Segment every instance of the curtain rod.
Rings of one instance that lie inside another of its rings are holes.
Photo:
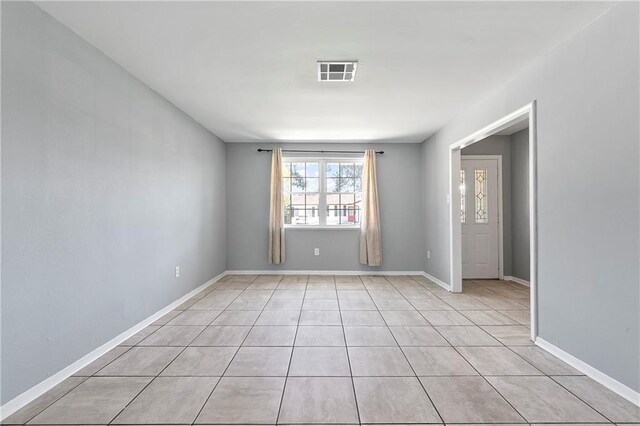
[[[364,151],[345,151],[323,150],[296,150],[284,149],[281,151],[286,152],[311,153],[338,153],[359,154],[364,154]],[[272,149],[263,149],[259,148],[256,152],[272,152]],[[375,153],[380,155],[384,154],[384,151],[375,151]]]

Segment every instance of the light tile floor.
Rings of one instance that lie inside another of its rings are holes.
[[[486,424],[640,423],[640,409],[534,345],[529,338],[529,289],[509,281],[466,281],[463,294],[451,294],[420,276],[245,276],[227,276],[5,420],[4,424],[424,424],[429,423]]]

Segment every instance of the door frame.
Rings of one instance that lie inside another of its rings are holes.
[[[498,215],[498,225],[497,227],[498,233],[497,237],[498,241],[498,279],[504,279],[504,231],[503,227],[504,222],[503,207],[503,184],[502,179],[503,175],[502,164],[502,155],[461,155],[461,160],[497,160],[498,170],[498,180],[497,185],[498,197],[497,201]],[[455,205],[455,199],[457,198],[452,197],[452,205]],[[461,265],[462,263],[462,250],[461,252]]]
[[[536,340],[538,327],[537,320],[538,315],[537,296],[538,281],[537,200],[537,148],[536,115],[536,100],[495,121],[450,145],[449,150],[449,192],[448,196],[449,206],[450,271],[451,291],[457,293],[462,292],[461,224],[459,218],[458,203],[454,202],[458,187],[461,162],[461,149],[497,133],[516,124],[528,121],[529,135],[529,211],[530,253],[530,311],[531,321],[530,328],[532,342]]]

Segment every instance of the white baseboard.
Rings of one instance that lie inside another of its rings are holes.
[[[425,272],[421,272],[421,275],[437,284],[446,290],[451,292],[451,288],[450,285],[431,275]]]
[[[512,276],[504,276],[503,279],[507,281],[512,281],[519,284],[523,285],[527,287],[530,287],[530,285],[529,281]]]
[[[6,403],[0,407],[0,421],[6,418],[74,374],[126,340],[185,302],[195,295],[219,280],[228,273],[223,272],[180,298],[127,330],[119,335],[63,369],[29,389]]]
[[[538,336],[535,341],[535,344],[586,375],[627,400],[640,407],[640,393],[639,393],[586,363],[543,339]]]
[[[423,271],[364,271],[350,270],[352,271],[328,270],[228,270],[226,275],[308,275],[386,275],[390,276],[397,275],[423,275]]]

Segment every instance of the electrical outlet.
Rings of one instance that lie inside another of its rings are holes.
[[[315,256],[319,256],[320,252],[319,248],[315,248],[314,250],[314,254]]]
[[[180,268],[181,267],[177,266],[175,268],[175,276],[177,279],[180,275]]]
[[[430,259],[431,257],[431,255],[430,250],[427,250],[427,254],[426,255],[427,259]]]

